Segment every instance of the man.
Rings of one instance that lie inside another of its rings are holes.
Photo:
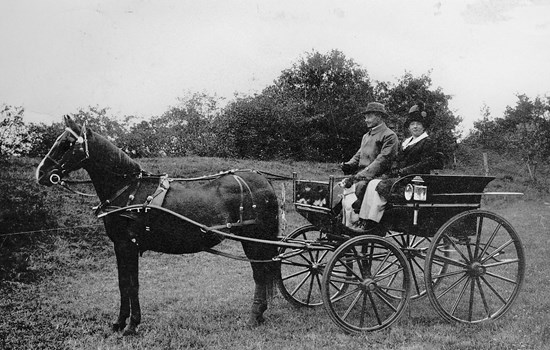
[[[369,130],[363,137],[360,148],[356,153],[348,162],[342,163],[341,167],[344,174],[354,174],[346,184],[350,187],[354,181],[356,185],[355,193],[358,199],[352,205],[355,211],[359,211],[369,181],[390,171],[392,162],[396,156],[399,144],[397,135],[390,129],[386,125],[383,120],[388,117],[384,104],[376,102],[370,102],[363,112],[365,116],[365,121]],[[358,223],[359,229],[369,229],[365,227],[367,223],[363,221]]]

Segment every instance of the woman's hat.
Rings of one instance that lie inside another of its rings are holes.
[[[430,124],[430,116],[426,107],[424,103],[420,101],[410,108],[408,114],[407,118],[405,122],[405,128],[409,127],[410,123],[414,122],[414,121],[422,123],[424,128],[428,128]]]

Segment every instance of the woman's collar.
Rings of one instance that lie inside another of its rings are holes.
[[[402,148],[405,149],[410,146],[411,146],[428,137],[428,136],[427,132],[425,132],[419,136],[415,138],[413,138],[413,136],[410,137],[405,140],[404,140]]]

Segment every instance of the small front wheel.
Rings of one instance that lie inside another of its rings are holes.
[[[364,331],[375,331],[389,327],[401,317],[409,300],[411,286],[409,264],[406,258],[397,245],[386,239],[376,236],[364,235],[348,240],[337,249],[329,260],[323,276],[323,287],[322,294],[325,307],[330,317],[340,328],[349,333],[358,333]],[[343,285],[345,292],[336,294],[337,289],[341,291]]]
[[[307,248],[299,249],[282,247],[278,253],[282,256],[281,265],[281,278],[278,282],[279,289],[283,297],[294,305],[300,307],[311,307],[323,305],[321,294],[321,278],[328,259],[332,254],[331,249],[321,250],[308,250]],[[282,241],[309,244],[315,244],[324,240],[324,234],[316,227],[312,225],[306,225],[295,230],[285,237]]]

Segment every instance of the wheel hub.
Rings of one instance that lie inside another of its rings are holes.
[[[377,288],[377,284],[376,283],[373,279],[369,278],[366,278],[361,284],[362,288],[367,291],[373,291]]]
[[[486,269],[484,265],[479,262],[475,261],[477,262],[473,262],[469,267],[469,270],[472,275],[476,277],[478,277],[483,275],[486,273]]]
[[[322,265],[318,263],[312,263],[311,268],[310,266],[310,271],[315,274],[319,274],[320,273],[322,269]]]

